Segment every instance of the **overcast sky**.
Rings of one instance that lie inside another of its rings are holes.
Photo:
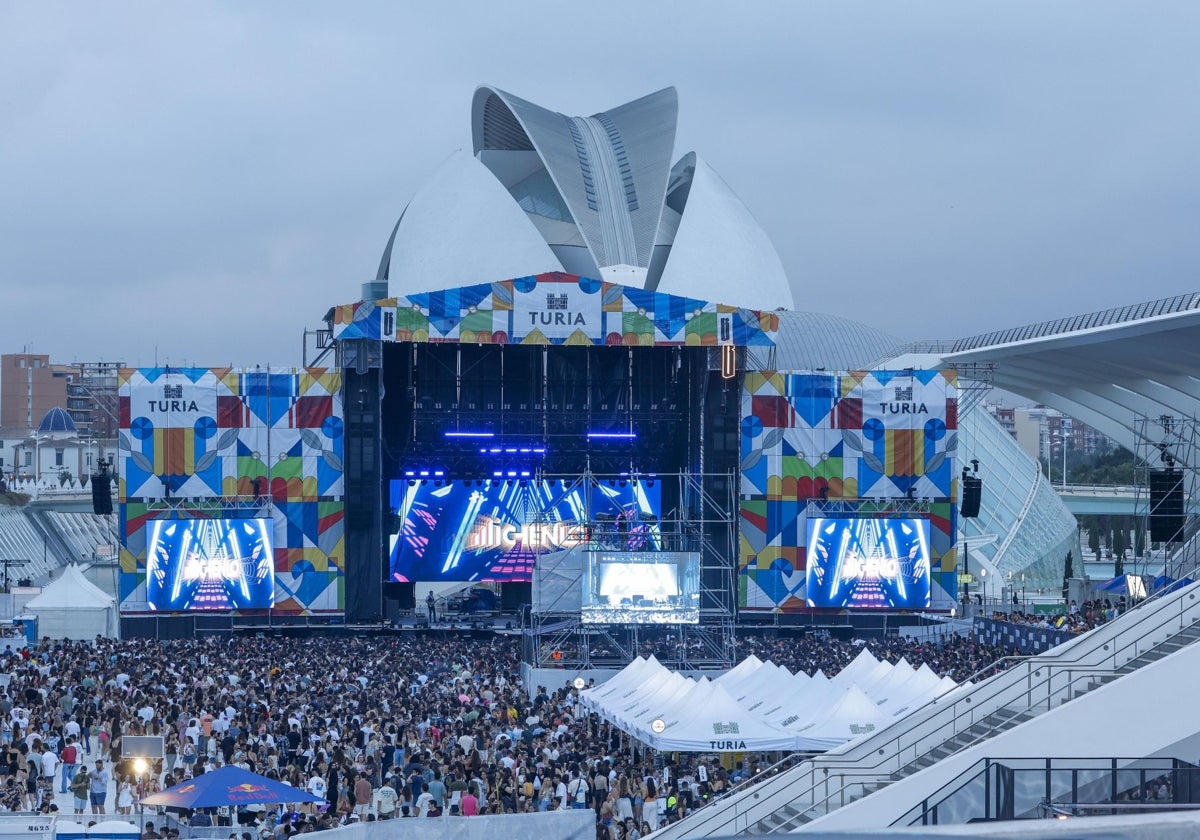
[[[317,326],[328,306],[357,300],[361,281],[372,278],[393,222],[424,179],[454,148],[470,148],[470,101],[476,85],[486,82],[568,114],[589,114],[673,84],[681,96],[676,155],[697,150],[737,192],[775,242],[802,309],[847,315],[907,338],[946,338],[1197,290],[1200,259],[1200,3],[1014,2],[744,3],[648,2],[560,3],[0,3],[0,350],[48,352],[58,361],[106,359],[138,364],[299,364],[302,328]]]

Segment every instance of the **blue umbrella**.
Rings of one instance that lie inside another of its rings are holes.
[[[158,793],[142,798],[141,803],[148,805],[190,809],[237,805],[283,803],[322,802],[326,800],[305,791],[231,765],[226,765],[214,771],[202,774]]]

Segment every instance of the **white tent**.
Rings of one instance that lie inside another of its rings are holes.
[[[688,752],[758,752],[796,750],[796,737],[767,723],[760,718],[746,712],[726,690],[714,682],[705,684],[700,684],[689,694],[687,703],[678,717],[664,716],[665,727],[662,733],[652,733],[648,743],[657,750]]]
[[[812,677],[751,657],[715,680],[689,678],[668,669],[652,657],[635,660],[605,684],[580,692],[582,704],[638,739],[660,750],[694,752],[805,750],[825,750],[875,731],[897,715],[927,702],[955,686],[949,678],[940,679],[925,665],[916,670],[903,658],[896,665],[875,659],[865,648],[850,665],[831,680],[818,670]],[[655,721],[661,721],[660,732],[654,732]]]
[[[822,717],[799,731],[802,750],[825,750],[866,735],[885,725],[889,716],[878,708],[875,702],[859,687],[852,684]]]
[[[118,612],[115,599],[87,580],[76,565],[68,565],[58,579],[53,581],[25,605],[25,611],[38,617],[38,636],[56,639],[87,640],[99,635],[108,638],[117,638],[119,634]]]

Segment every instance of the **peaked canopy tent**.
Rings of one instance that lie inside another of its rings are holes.
[[[643,739],[653,748],[662,751],[697,752],[761,752],[790,751],[799,748],[794,735],[772,725],[744,709],[725,689],[713,682],[698,684],[677,717],[663,718],[665,726],[662,733],[648,732]]]
[[[26,603],[24,611],[38,617],[38,636],[56,639],[85,640],[99,635],[108,638],[119,638],[119,616],[116,600],[89,581],[75,564],[64,567],[62,575],[44,588],[42,592]]]
[[[655,749],[680,752],[819,751],[838,746],[886,725],[892,718],[955,689],[954,681],[938,677],[926,666],[916,669],[903,659],[894,665],[877,659],[864,649],[850,665],[830,680],[820,672],[812,676],[802,673],[794,674],[772,663],[750,658],[714,680],[686,678],[651,658],[635,660],[606,684],[581,692],[581,704]]]
[[[1102,586],[1097,587],[1098,591],[1116,594],[1126,594],[1137,600],[1144,599],[1147,595],[1145,581],[1139,576],[1131,574],[1124,574],[1116,577]]]

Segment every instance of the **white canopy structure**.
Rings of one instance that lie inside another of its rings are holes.
[[[929,702],[957,687],[949,678],[940,678],[927,666],[915,669],[904,659],[894,665],[877,660],[865,648],[854,661],[831,680],[819,672],[811,677],[804,673],[792,674],[785,668],[750,657],[715,680],[689,678],[667,669],[654,659],[637,659],[603,685],[581,692],[581,704],[657,750],[685,752],[740,752],[823,751],[866,735],[887,724],[892,717]]]
[[[98,635],[108,638],[117,638],[119,634],[118,611],[116,601],[88,580],[75,564],[64,568],[62,575],[43,589],[41,593],[26,603],[24,611],[38,617],[38,636],[55,639],[88,640]]]

